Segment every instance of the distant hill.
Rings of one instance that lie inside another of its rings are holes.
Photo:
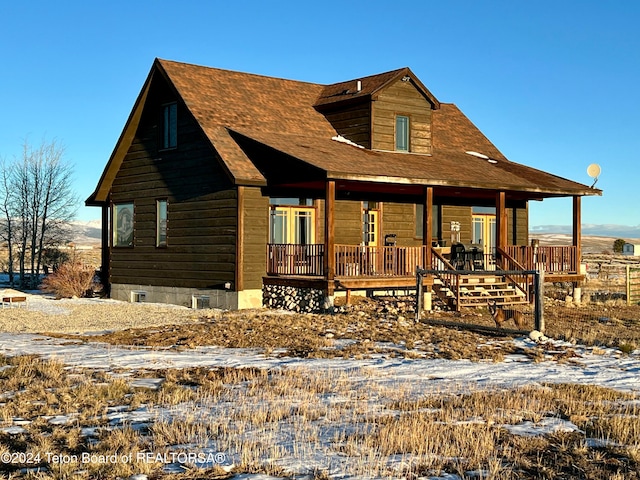
[[[582,224],[582,245],[583,253],[602,253],[606,251],[612,252],[614,240],[622,239],[630,243],[640,244],[640,226],[632,226],[609,224]],[[568,225],[543,225],[539,226],[531,227],[529,234],[530,239],[538,239],[541,245],[570,245],[572,242],[572,226]]]
[[[640,225],[634,226],[611,224],[582,224],[582,235],[593,236],[622,238],[623,239],[636,239],[640,238]],[[530,228],[530,234],[572,234],[572,225],[539,225]]]
[[[640,226],[604,225],[587,224],[582,226],[583,252],[588,253],[600,253],[606,250],[612,251],[614,240],[621,238],[631,243],[640,243]],[[542,245],[570,245],[572,241],[572,227],[568,225],[542,225],[532,227],[529,233],[531,239],[538,239]],[[90,221],[77,221],[72,223],[72,229],[71,240],[77,245],[101,245],[101,220],[92,220]]]
[[[72,222],[70,239],[75,245],[82,245],[93,246],[101,244],[101,220],[92,220],[90,221],[78,221]]]

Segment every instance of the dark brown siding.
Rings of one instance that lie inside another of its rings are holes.
[[[262,195],[260,188],[244,187],[244,226],[243,255],[244,289],[258,289],[262,288],[262,277],[266,275],[266,245],[268,241],[268,236],[269,198]]]
[[[335,244],[361,245],[362,240],[362,204],[360,201],[344,200],[336,200],[335,205],[335,216],[334,220],[335,226]],[[316,230],[316,243],[322,243],[325,241],[324,234],[324,199],[316,200],[317,207]]]
[[[431,153],[431,105],[410,82],[398,81],[383,91],[372,105],[373,128],[372,137],[372,148],[380,150],[395,150],[395,115],[405,115],[409,117],[410,129],[410,151],[416,153]]]
[[[382,210],[382,230],[380,233],[380,244],[383,246],[386,234],[396,234],[397,246],[417,246],[422,245],[422,239],[416,239],[415,216],[415,204],[384,202]]]
[[[371,126],[371,115],[370,102],[365,103],[352,106],[336,111],[325,113],[325,116],[339,134],[352,141],[366,148],[371,148],[370,134]]]
[[[362,205],[360,201],[341,200],[337,200],[335,206],[335,239],[336,244],[360,245],[362,241]]]
[[[178,148],[173,150],[159,150],[162,104],[173,100],[171,90],[155,79],[135,138],[113,183],[111,194],[112,203],[134,202],[134,248],[111,248],[111,283],[140,284],[194,288],[223,288],[225,282],[234,282],[237,220],[237,191],[222,168],[215,154],[192,119],[182,105],[178,104]],[[167,248],[156,248],[156,199],[168,199],[168,213]]]
[[[509,233],[508,240],[510,244],[519,245],[527,245],[529,241],[528,232],[528,211],[526,207],[522,208],[508,209],[509,217]]]
[[[471,207],[463,206],[445,206],[442,207],[442,218],[441,222],[442,228],[442,238],[446,243],[447,247],[451,245],[451,222],[454,221],[460,222],[460,242],[467,244],[471,243],[472,237],[472,212]]]

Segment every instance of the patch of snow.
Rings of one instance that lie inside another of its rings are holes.
[[[359,148],[364,149],[365,147],[354,142],[340,135],[339,135],[332,137],[332,140],[342,143],[343,143]]]
[[[512,434],[522,436],[543,436],[554,433],[563,432],[576,432],[585,433],[576,426],[576,425],[569,421],[554,417],[546,417],[537,422],[528,421],[514,425],[504,425],[502,426]]]

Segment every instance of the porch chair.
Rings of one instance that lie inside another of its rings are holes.
[[[465,248],[464,244],[460,243],[455,243],[451,245],[450,258],[450,262],[453,267],[458,270],[463,270],[465,267]]]

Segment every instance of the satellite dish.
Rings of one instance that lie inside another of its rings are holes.
[[[601,168],[598,164],[594,163],[589,165],[587,169],[587,173],[590,177],[594,179],[594,181],[591,187],[593,189],[598,180],[598,178],[601,172]]]

